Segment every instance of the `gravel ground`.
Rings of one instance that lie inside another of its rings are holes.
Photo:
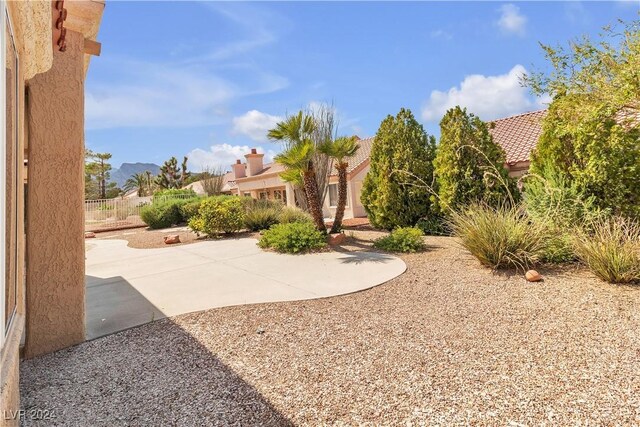
[[[618,287],[603,283],[579,268],[541,269],[546,281],[528,284],[520,275],[495,274],[483,268],[450,238],[430,237],[428,252],[403,256],[409,271],[391,282],[360,293],[319,300],[222,308],[162,320],[25,362],[21,366],[22,407],[56,410],[58,425],[98,426],[143,425],[496,425],[640,425],[640,287]],[[373,238],[376,233],[356,232],[358,238]],[[24,425],[52,425],[51,421],[41,424],[29,419]],[[367,243],[355,241],[353,247]]]

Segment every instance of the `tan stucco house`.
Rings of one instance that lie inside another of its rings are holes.
[[[285,170],[283,166],[276,162],[263,163],[264,154],[258,153],[256,149],[252,149],[250,153],[246,153],[244,163],[239,158],[235,164],[231,165],[232,171],[225,174],[223,192],[227,194],[263,199],[280,200],[288,206],[296,206],[294,191],[292,184],[283,181],[279,175]],[[352,218],[365,217],[366,213],[360,201],[360,197],[363,181],[369,169],[370,154],[373,141],[373,137],[359,140],[360,148],[355,156],[349,160],[349,166],[347,172],[347,203],[344,219]],[[329,184],[323,206],[323,211],[325,218],[334,218],[338,195],[338,179],[335,169],[329,178]],[[186,186],[201,194],[205,194],[200,181]]]
[[[0,381],[0,425],[19,425],[19,361],[21,357],[30,358],[85,341],[84,213],[84,84],[90,56],[100,54],[100,45],[96,40],[104,7],[103,0],[65,1],[32,0],[28,1],[0,1],[2,81],[0,100],[6,110],[2,117],[0,134],[2,138],[0,184],[2,191],[1,214],[4,220],[0,230],[2,259],[0,266]]]

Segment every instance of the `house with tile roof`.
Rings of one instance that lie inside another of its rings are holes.
[[[264,154],[258,153],[256,149],[252,149],[250,153],[245,155],[245,163],[239,159],[231,166],[233,171],[225,173],[223,188],[223,193],[260,199],[279,200],[289,206],[296,206],[295,193],[292,185],[283,181],[280,175],[285,169],[282,165],[276,162],[263,163]],[[349,160],[349,166],[347,170],[347,204],[344,219],[366,217],[366,213],[360,201],[360,195],[364,179],[369,169],[370,154],[373,141],[373,137],[359,140],[360,148],[355,156]],[[326,218],[334,218],[338,196],[338,179],[337,172],[334,168],[328,180],[329,185],[323,205],[323,213]],[[199,181],[186,186],[199,194],[204,194],[203,184]]]
[[[287,205],[296,206],[295,194],[292,185],[283,181],[280,176],[285,168],[276,162],[263,163],[264,154],[258,153],[255,148],[245,156],[245,163],[238,159],[232,167],[232,171],[226,173],[224,177],[223,193],[260,199],[281,200]],[[507,117],[490,122],[490,132],[495,142],[502,147],[506,155],[505,166],[509,172],[510,176],[517,177],[524,175],[528,170],[530,163],[530,154],[535,147],[542,131],[541,122],[546,113],[546,109]],[[364,179],[370,167],[370,155],[374,137],[359,140],[360,148],[357,153],[349,162],[347,173],[347,205],[344,219],[366,217],[366,213],[360,200],[360,196]],[[335,168],[329,178],[329,186],[323,205],[323,213],[326,218],[334,218],[338,195],[338,178]],[[187,186],[199,194],[205,194],[202,183],[198,181]]]
[[[518,177],[523,175],[528,171],[530,164],[530,154],[536,146],[542,131],[542,120],[545,116],[548,110],[540,110],[516,115],[495,120],[489,123],[490,130],[489,131],[492,136],[495,143],[502,147],[506,155],[506,159],[505,166],[509,172],[509,176]]]

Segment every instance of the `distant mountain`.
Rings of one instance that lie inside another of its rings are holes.
[[[112,169],[110,173],[111,178],[111,182],[115,182],[118,186],[118,187],[122,187],[129,178],[133,175],[137,173],[142,173],[146,171],[150,171],[153,175],[157,175],[160,171],[160,166],[153,163],[123,163],[120,167],[116,169]]]

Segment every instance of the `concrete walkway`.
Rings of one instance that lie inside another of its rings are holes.
[[[157,249],[130,249],[124,240],[93,240],[87,243],[86,275],[87,339],[92,339],[165,317],[218,307],[256,303],[301,300],[339,295],[366,289],[385,282],[403,273],[407,267],[401,259],[385,254],[369,252],[329,252],[304,255],[287,255],[265,252],[258,248],[254,239],[243,238],[214,241]]]

